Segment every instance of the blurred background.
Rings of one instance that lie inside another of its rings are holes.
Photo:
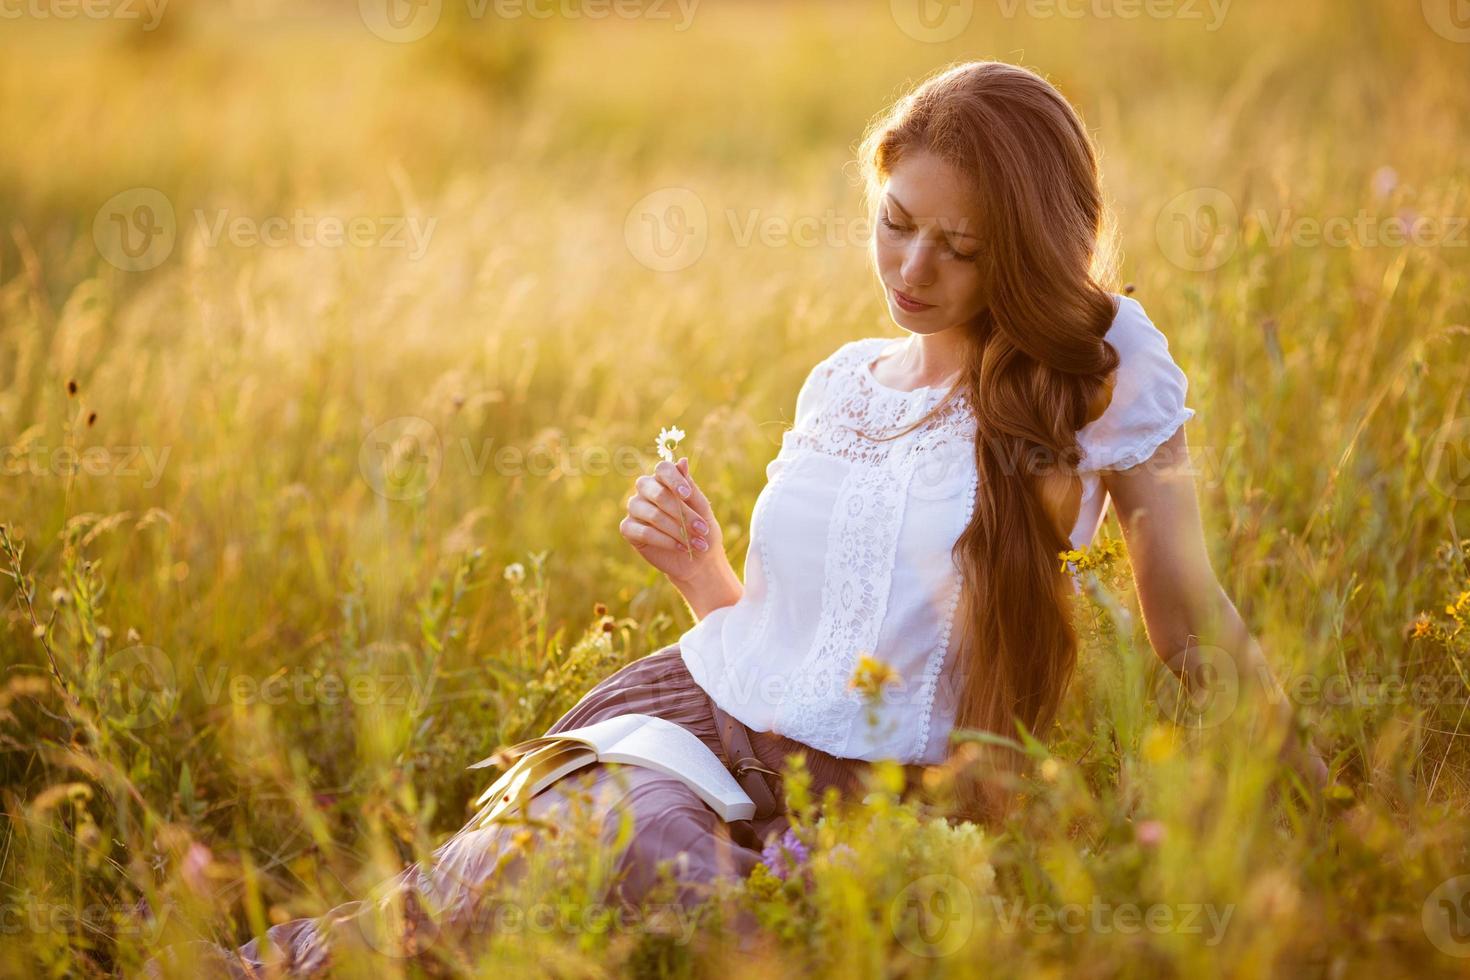
[[[866,123],[924,75],[954,61],[993,57],[1037,69],[1076,105],[1096,139],[1129,287],[1188,376],[1198,487],[1219,578],[1313,722],[1338,781],[1329,816],[1281,817],[1259,751],[1161,718],[1126,563],[1101,577],[1084,613],[1089,648],[1052,745],[1055,760],[1009,834],[991,840],[974,887],[1024,902],[1217,900],[1235,915],[1217,946],[1180,932],[1006,930],[975,911],[969,943],[926,956],[838,901],[756,894],[779,937],[766,971],[850,969],[918,975],[965,974],[1001,953],[1023,973],[1212,973],[1450,974],[1470,953],[1465,621],[1470,618],[1470,330],[1470,14],[1458,0],[1152,1],[365,0],[348,2],[3,0],[0,4],[0,477],[4,838],[0,843],[7,974],[127,972],[161,941],[243,942],[269,925],[350,899],[460,826],[483,778],[463,768],[500,744],[539,734],[597,678],[674,640],[693,622],[675,590],[625,545],[616,528],[662,427],[673,425],[742,569],[748,516],[808,369],[846,339],[897,335],[870,269],[853,151]],[[584,934],[523,941],[501,963],[543,964],[553,946],[568,973],[701,968],[696,950]],[[926,864],[958,873],[940,845],[881,878],[896,891]],[[810,912],[822,929],[777,928]]]

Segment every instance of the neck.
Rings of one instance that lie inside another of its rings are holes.
[[[912,334],[893,356],[893,368],[914,381],[915,386],[946,386],[953,381],[963,366],[964,338],[959,328],[950,328],[934,334]]]

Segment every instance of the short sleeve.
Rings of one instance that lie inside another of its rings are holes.
[[[825,401],[841,358],[853,348],[851,341],[817,363],[809,372],[798,391],[795,406],[795,415],[792,425],[783,432],[781,451],[768,463],[766,470],[768,482],[790,462],[802,436],[810,432],[815,419]]]
[[[797,394],[793,427],[804,428],[811,422],[818,410],[823,397],[827,364],[826,359],[816,365],[808,374]]]
[[[1186,406],[1187,378],[1170,354],[1167,338],[1158,330],[1135,299],[1120,295],[1118,311],[1105,339],[1117,350],[1120,359],[1111,400],[1103,414],[1076,432],[1081,455],[1078,472],[1126,469],[1146,461],[1184,423],[1195,415],[1195,410]]]

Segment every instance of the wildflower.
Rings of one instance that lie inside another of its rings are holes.
[[[657,453],[661,458],[670,463],[674,462],[673,450],[676,449],[686,434],[683,430],[676,426],[674,427],[661,428],[656,445]]]
[[[1378,168],[1371,177],[1373,195],[1378,198],[1388,197],[1398,185],[1398,174],[1393,167],[1385,165]]]
[[[672,464],[675,462],[673,450],[676,449],[686,434],[681,428],[676,427],[661,427],[656,443],[656,450],[661,459]],[[681,507],[680,514],[680,524],[689,557],[693,561],[692,546],[689,542],[689,536]]]
[[[1110,567],[1123,556],[1118,539],[1109,538],[1090,547],[1079,549],[1071,549],[1058,552],[1057,556],[1061,562],[1060,570],[1064,572],[1101,571]]]
[[[858,864],[858,856],[856,850],[846,843],[838,843],[832,847],[828,853],[828,859],[832,864],[844,866],[850,868],[856,868]]]
[[[884,686],[898,682],[898,676],[892,667],[864,652],[859,658],[858,663],[849,681],[849,688],[857,690],[865,698],[876,699]]]
[[[778,879],[787,880],[792,872],[805,868],[809,859],[809,850],[797,835],[794,829],[788,828],[780,838],[771,840],[763,849],[761,861]]]
[[[190,845],[181,865],[180,873],[188,887],[197,894],[203,895],[208,893],[207,872],[213,860],[212,851],[205,845],[196,841]]]
[[[1157,725],[1151,727],[1145,734],[1142,740],[1141,751],[1144,758],[1153,763],[1161,763],[1172,757],[1175,750],[1175,743],[1174,736],[1167,725]]]
[[[525,571],[524,567],[521,563],[515,562],[506,566],[504,573],[504,578],[509,582],[513,584],[519,584],[525,579]]]
[[[1165,827],[1160,821],[1151,819],[1140,822],[1135,828],[1135,837],[1138,843],[1146,847],[1155,847],[1163,840],[1165,833]]]
[[[1429,619],[1422,616],[1412,623],[1411,638],[1417,639],[1427,637],[1431,635],[1433,631],[1432,624]]]
[[[1074,549],[1071,549],[1058,552],[1058,556],[1061,561],[1061,565],[1060,570],[1064,572],[1069,570],[1068,567],[1069,564],[1073,566],[1072,571],[1078,570],[1075,566],[1083,560],[1085,554],[1082,550]]]

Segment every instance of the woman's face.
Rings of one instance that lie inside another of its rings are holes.
[[[898,325],[916,334],[932,334],[973,320],[984,308],[978,261],[979,221],[970,191],[957,173],[948,164],[926,151],[904,155],[887,178],[878,204],[874,240],[874,259],[893,319]]]

